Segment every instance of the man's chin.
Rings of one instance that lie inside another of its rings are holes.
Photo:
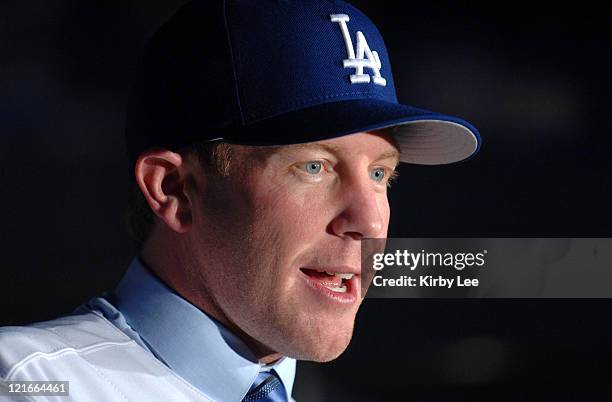
[[[346,349],[348,345],[347,343],[347,346],[343,348],[332,353],[323,353],[316,356],[312,356],[312,358],[310,359],[300,359],[302,360],[306,360],[320,363],[324,363],[332,361],[339,357]]]

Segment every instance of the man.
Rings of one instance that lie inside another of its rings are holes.
[[[68,380],[72,400],[164,400],[291,401],[296,359],[326,362],[342,354],[351,339],[356,312],[362,300],[360,265],[360,240],[386,237],[390,214],[386,190],[399,161],[424,164],[453,163],[474,154],[479,146],[478,131],[464,120],[398,104],[389,61],[382,38],[372,22],[357,9],[341,1],[197,1],[187,4],[158,31],[148,46],[129,104],[126,137],[135,192],[132,204],[132,230],[140,251],[115,291],[95,298],[69,315],[47,322],[0,330],[0,377],[6,381]]]

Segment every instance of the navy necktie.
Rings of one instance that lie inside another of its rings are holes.
[[[287,398],[285,388],[281,381],[273,370],[266,372],[260,372],[242,402],[287,402]]]

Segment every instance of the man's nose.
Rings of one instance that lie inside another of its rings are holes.
[[[363,238],[371,238],[384,237],[384,232],[386,228],[388,209],[386,195],[382,195],[376,191],[371,184],[366,181],[358,181],[342,189],[343,193],[341,197],[344,201],[343,207],[339,214],[330,222],[331,230],[335,235],[343,237],[348,236],[356,240],[360,240]]]

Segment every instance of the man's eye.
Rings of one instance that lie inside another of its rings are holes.
[[[304,169],[307,173],[315,175],[319,173],[322,169],[323,166],[321,162],[315,161],[310,161],[303,165]]]
[[[383,168],[377,168],[373,170],[372,170],[370,175],[373,180],[377,182],[381,182],[385,177],[386,172],[385,171]]]

